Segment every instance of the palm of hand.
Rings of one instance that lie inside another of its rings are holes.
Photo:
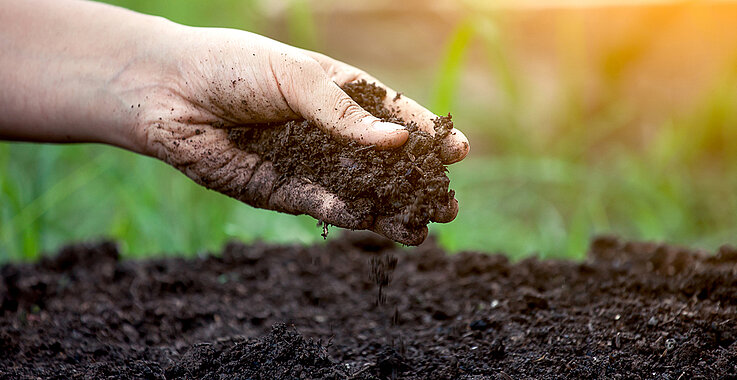
[[[227,127],[252,123],[274,122],[302,118],[310,120],[337,137],[344,137],[383,148],[401,145],[407,139],[407,132],[371,116],[340,90],[339,85],[362,79],[379,84],[375,79],[355,68],[316,53],[301,50],[249,33],[230,30],[204,29],[173,56],[180,58],[165,91],[161,91],[142,118],[141,124],[147,153],[172,165],[200,184],[256,207],[294,214],[307,214],[327,223],[350,229],[370,229],[399,242],[414,244],[421,242],[427,234],[427,229],[409,230],[390,219],[357,216],[341,199],[317,185],[296,177],[282,180],[271,164],[257,155],[242,151],[229,141]],[[415,120],[419,125],[432,133],[432,119],[436,116],[403,96],[399,104],[393,103],[405,120]],[[447,163],[458,161],[467,153],[468,143],[461,132],[454,130],[441,154]],[[453,220],[458,204],[453,201],[445,218],[441,222]],[[395,93],[388,88],[387,100],[393,99]]]

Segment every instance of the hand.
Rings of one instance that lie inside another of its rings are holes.
[[[402,243],[417,244],[426,238],[427,229],[410,231],[390,218],[360,218],[337,197],[318,185],[294,177],[280,183],[271,163],[263,161],[259,156],[239,150],[227,138],[227,127],[249,124],[304,118],[312,121],[331,134],[384,148],[399,146],[406,141],[408,134],[401,126],[380,121],[363,110],[342,91],[338,86],[360,79],[381,84],[360,70],[317,53],[301,50],[247,32],[223,29],[180,28],[176,45],[162,51],[167,74],[148,98],[141,101],[137,130],[141,138],[141,151],[171,164],[201,185],[230,196],[256,207],[294,214],[305,213],[329,224],[352,229],[370,229]],[[387,101],[406,121],[413,121],[430,133],[434,133],[432,121],[436,116],[405,96],[392,103],[396,92],[387,88]],[[468,142],[461,132],[454,130],[445,141],[441,154],[446,163],[460,161],[468,151]],[[439,222],[451,221],[457,212],[457,204],[454,200]]]
[[[257,207],[295,214],[306,213],[329,224],[354,229],[369,229],[406,244],[419,244],[427,234],[427,229],[409,231],[391,218],[359,217],[338,198],[321,187],[298,178],[279,181],[273,166],[256,155],[239,150],[227,138],[229,126],[306,118],[334,136],[352,139],[382,149],[399,146],[406,141],[409,133],[400,126],[380,121],[363,110],[339,89],[340,85],[362,79],[382,85],[358,69],[316,53],[297,49],[248,32],[225,29],[192,28],[98,3],[81,1],[29,0],[14,3],[0,13],[0,30],[6,38],[0,40],[0,68],[0,85],[7,90],[0,97],[4,111],[0,118],[0,137],[24,140],[63,142],[93,141],[112,144],[158,158],[176,167],[198,183]],[[435,115],[404,96],[394,102],[395,92],[387,88],[387,99],[403,119],[416,122],[422,129],[432,134]],[[447,164],[461,160],[468,153],[468,141],[460,131],[453,130],[443,145],[440,156]],[[436,218],[438,223],[451,221],[457,213],[457,204],[454,199]]]
[[[304,118],[312,121],[331,134],[384,148],[399,146],[406,141],[408,134],[401,126],[380,121],[361,108],[338,87],[343,84],[362,79],[381,85],[378,81],[360,70],[317,53],[297,49],[251,33],[222,29],[187,29],[175,48],[164,53],[172,67],[166,86],[147,102],[141,104],[139,132],[142,137],[143,151],[176,167],[198,183],[256,207],[294,214],[305,213],[329,224],[352,229],[369,229],[406,244],[417,244],[426,238],[427,228],[411,231],[389,218],[360,218],[336,196],[321,187],[298,178],[290,178],[282,183],[270,163],[262,160],[259,156],[239,150],[227,138],[227,127],[259,122],[268,122]],[[387,105],[398,110],[403,119],[416,122],[423,130],[434,134],[432,119],[437,116],[404,96],[393,102],[396,92],[387,88]],[[454,130],[445,140],[441,155],[446,163],[460,161],[468,151],[468,142],[460,131]],[[449,222],[457,214],[457,202],[453,201],[438,222]]]

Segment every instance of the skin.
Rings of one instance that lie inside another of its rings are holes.
[[[249,32],[229,29],[185,27],[161,18],[144,15],[108,5],[76,0],[0,0],[0,101],[0,139],[45,142],[91,142],[104,143],[157,158],[177,168],[197,183],[257,207],[293,214],[307,214],[332,225],[354,229],[369,229],[405,244],[419,244],[427,236],[427,229],[408,230],[394,218],[359,218],[340,199],[319,186],[294,177],[280,182],[271,164],[254,155],[239,150],[227,140],[227,127],[304,118],[312,121],[337,138],[347,138],[382,149],[400,146],[408,139],[408,133],[402,126],[377,120],[349,98],[338,86],[363,79],[387,88],[387,105],[407,121],[413,121],[426,131],[434,135],[432,120],[437,116],[404,95],[395,101],[396,92],[361,70],[318,53],[295,48]],[[440,154],[446,164],[458,162],[468,154],[469,142],[459,130],[453,130],[444,143]],[[436,223],[453,221],[459,208],[455,199],[436,218]]]

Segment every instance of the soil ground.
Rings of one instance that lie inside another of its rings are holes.
[[[120,261],[115,243],[75,244],[36,264],[8,265],[2,268],[0,334],[0,378],[320,378],[363,379],[376,378],[447,379],[737,379],[737,249],[724,246],[715,256],[659,244],[624,242],[612,237],[595,239],[585,262],[526,259],[512,264],[504,256],[467,252],[449,256],[431,241],[413,249],[399,248],[370,234],[351,234],[311,247],[229,244],[218,254],[193,259],[171,258],[142,261]]]

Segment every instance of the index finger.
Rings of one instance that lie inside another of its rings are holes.
[[[372,80],[366,79],[369,83],[373,82],[387,90],[387,96],[384,100],[384,105],[402,119],[406,121],[414,121],[422,131],[435,135],[434,120],[439,117],[412,99],[401,94],[373,79]],[[448,135],[443,139],[440,152],[440,157],[444,164],[451,164],[462,160],[468,154],[470,146],[468,139],[459,129],[452,128]]]
[[[385,107],[407,122],[414,122],[423,131],[435,136],[434,121],[439,117],[412,99],[398,93],[375,78],[359,69],[321,54],[309,51],[305,51],[309,56],[318,61],[328,75],[340,86],[356,81],[365,80],[385,89],[387,94],[384,100]],[[441,160],[446,164],[450,164],[460,161],[468,154],[470,147],[467,137],[454,127],[443,140],[440,153]]]

